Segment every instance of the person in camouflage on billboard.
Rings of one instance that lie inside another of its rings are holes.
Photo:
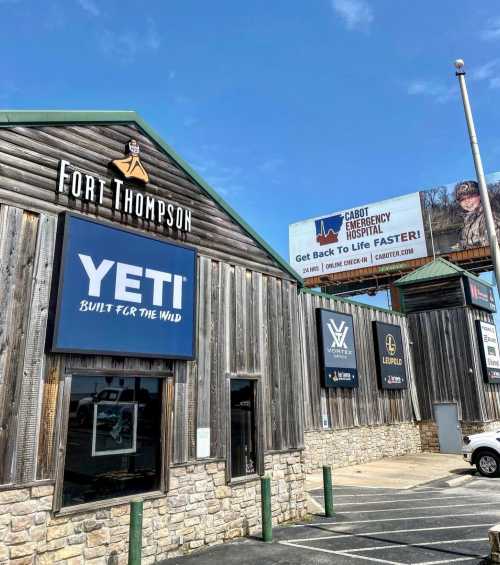
[[[479,191],[478,182],[469,180],[458,183],[455,187],[455,199],[460,206],[464,213],[464,224],[461,233],[458,247],[463,248],[484,247],[489,245],[485,219]],[[500,239],[500,217],[493,210],[494,221],[497,235]]]

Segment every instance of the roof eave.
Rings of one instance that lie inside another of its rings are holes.
[[[258,242],[264,249],[292,278],[298,282],[299,286],[303,286],[303,280],[297,272],[256,232],[251,227],[233,208],[185,161],[134,111],[72,111],[52,110],[48,111],[30,110],[6,110],[0,112],[0,127],[5,127],[18,125],[45,125],[71,123],[128,123],[133,122],[158,143],[161,148],[207,193],[227,212],[230,217],[246,231],[248,235]]]

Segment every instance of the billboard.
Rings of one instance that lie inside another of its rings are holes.
[[[302,277],[306,278],[370,267],[379,267],[379,273],[389,269],[392,264],[397,264],[414,259],[435,255],[448,255],[453,252],[487,247],[488,243],[484,215],[476,182],[472,180],[462,180],[404,196],[344,210],[289,225],[289,243],[290,263]],[[496,172],[486,176],[498,238],[500,238],[500,173]]]
[[[401,330],[400,326],[374,321],[373,326],[379,383],[380,388],[385,389],[403,389],[407,388],[407,383],[405,362]]]
[[[436,187],[422,192],[422,209],[427,237],[429,241],[431,252],[433,245],[436,255],[445,254],[456,251],[488,246],[487,236],[484,215],[476,181],[463,180],[458,182]],[[496,172],[486,177],[494,219],[498,237],[500,234],[500,173]]]
[[[476,320],[476,325],[478,336],[484,378],[486,382],[491,384],[500,383],[500,359],[499,346],[497,337],[496,326],[493,324],[478,320]]]
[[[116,228],[72,214],[65,214],[62,247],[59,270],[59,282],[55,281],[53,297],[57,296],[57,307],[50,350],[57,352],[95,353],[100,354],[190,359],[194,358],[195,327],[196,253],[194,249],[162,241],[120,228]]]
[[[318,329],[318,336],[320,352],[321,369],[324,387],[341,388],[354,388],[358,386],[358,376],[353,321],[352,315],[319,308],[316,310]]]
[[[328,215],[292,224],[289,229],[290,241],[290,261],[294,269],[304,278],[385,264],[428,256],[419,193],[413,194],[345,210]]]

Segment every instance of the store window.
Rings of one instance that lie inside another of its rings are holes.
[[[231,432],[231,474],[233,478],[257,474],[257,468],[256,417],[256,381],[249,379],[231,379],[230,388]]]
[[[69,506],[161,489],[161,452],[162,390],[163,378],[98,375],[74,375],[71,380],[71,390],[62,494],[62,506]]]

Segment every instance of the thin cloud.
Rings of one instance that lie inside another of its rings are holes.
[[[129,64],[135,61],[137,57],[140,53],[152,52],[157,50],[160,46],[160,40],[154,27],[150,23],[147,32],[144,34],[128,31],[116,32],[109,29],[104,30],[100,37],[100,47],[102,52],[111,58],[115,59],[123,64]]]
[[[154,21],[150,17],[148,20],[148,29],[146,41],[150,49],[155,50],[159,49],[161,44],[161,40],[156,28]]]
[[[494,59],[486,63],[481,66],[474,69],[470,72],[470,79],[473,81],[487,81],[489,88],[496,89],[500,87],[500,59]]]
[[[498,59],[494,59],[472,70],[470,74],[471,79],[480,81],[492,78],[498,70],[498,65],[499,61]]]
[[[276,173],[280,169],[281,169],[285,162],[282,158],[271,158],[263,162],[257,167],[260,172],[267,174],[271,174]]]
[[[101,12],[99,8],[96,3],[92,0],[77,0],[82,9],[92,16],[96,17],[100,16]]]
[[[357,31],[367,31],[371,25],[374,19],[373,11],[370,5],[364,0],[332,0],[332,6],[334,10],[344,22],[348,30]]]
[[[493,18],[488,21],[485,27],[480,34],[481,39],[488,41],[500,40],[500,18]]]
[[[407,87],[407,93],[411,96],[422,96],[431,98],[438,103],[445,103],[452,99],[457,93],[458,89],[456,85],[449,87],[435,82],[423,80],[414,80]]]

